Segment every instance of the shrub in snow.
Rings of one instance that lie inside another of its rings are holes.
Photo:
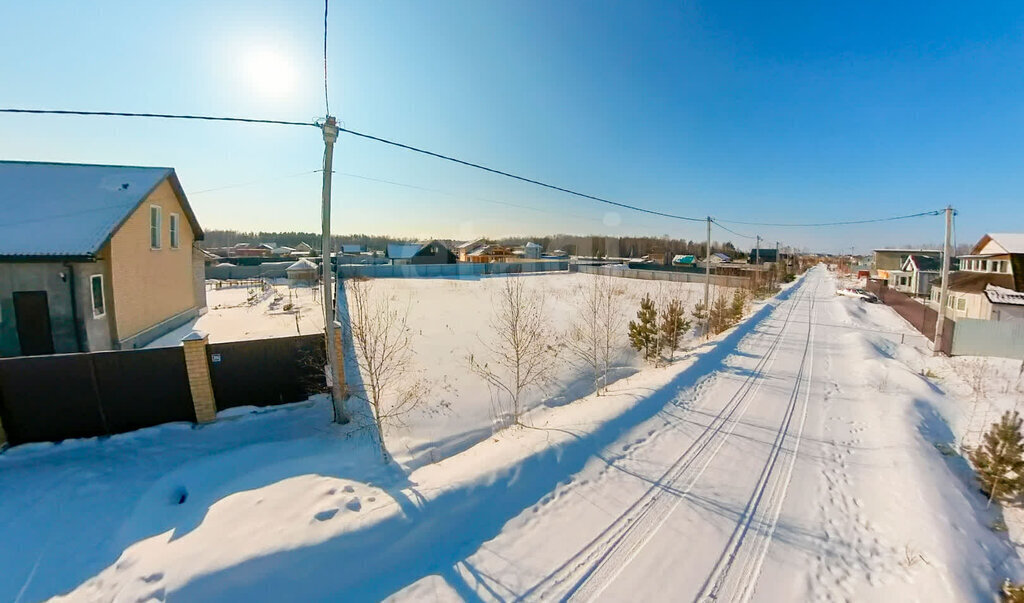
[[[372,296],[372,280],[352,280],[350,287],[350,303],[347,326],[352,338],[363,383],[362,391],[352,392],[368,402],[371,408],[381,452],[385,462],[389,457],[385,441],[385,432],[388,426],[402,423],[402,417],[425,403],[429,394],[429,385],[421,379],[411,383],[409,377],[412,348],[411,330],[408,325],[409,305],[399,305],[389,296]]]
[[[661,313],[661,322],[660,326],[661,340],[665,348],[669,350],[670,360],[673,359],[675,351],[679,349],[681,339],[690,329],[692,325],[691,321],[685,318],[683,302],[674,298]]]
[[[1001,600],[1008,603],[1024,603],[1024,585],[1012,583],[1009,579],[1006,579],[1003,584],[1001,590]]]
[[[640,308],[637,313],[637,321],[630,321],[628,328],[631,347],[641,353],[644,360],[655,362],[660,354],[661,344],[657,322],[657,312],[655,303],[647,293],[640,302]]]
[[[495,409],[501,424],[506,426],[520,423],[524,395],[531,389],[544,389],[554,381],[556,350],[548,343],[552,338],[545,309],[544,296],[525,290],[522,278],[506,277],[493,303],[490,338],[482,341],[487,353],[483,362],[471,353],[468,358],[470,369],[484,380],[494,393]]]
[[[576,297],[576,313],[570,325],[566,339],[568,351],[577,362],[588,369],[593,375],[595,393],[599,395],[607,384],[607,377],[613,350],[617,343],[617,333],[620,319],[614,300],[616,293],[611,281],[612,277],[592,278],[590,283],[579,288]]]
[[[1022,420],[1016,411],[1006,411],[998,422],[993,424],[988,432],[984,434],[982,444],[970,452],[970,459],[976,468],[983,492],[989,496],[990,501],[994,499],[1012,499],[1020,492],[1024,481],[1024,444],[1020,431]]]

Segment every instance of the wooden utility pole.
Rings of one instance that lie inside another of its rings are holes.
[[[323,170],[322,199],[322,229],[321,244],[322,264],[321,268],[322,298],[324,313],[327,361],[327,369],[330,382],[335,422],[344,424],[349,421],[339,376],[339,360],[335,347],[335,303],[333,291],[334,281],[334,272],[331,262],[331,193],[334,144],[337,138],[338,131],[335,118],[328,115],[322,126],[322,130],[325,147]]]
[[[755,270],[754,275],[755,281],[754,285],[755,295],[759,285],[759,278],[760,264],[759,257],[760,239],[760,235],[756,235],[755,258]]]
[[[945,209],[945,234],[942,260],[941,285],[938,313],[935,329],[935,335],[933,345],[933,352],[936,356],[942,353],[942,338],[944,329],[945,313],[948,297],[948,284],[950,267],[952,219],[954,211],[951,205]]]

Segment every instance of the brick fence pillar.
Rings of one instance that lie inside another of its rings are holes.
[[[216,406],[212,386],[207,355],[208,334],[197,331],[193,331],[182,339],[187,371],[196,417],[197,423],[206,423],[214,421],[216,417]]]
[[[334,340],[333,344],[337,370],[333,377],[339,385],[339,390],[343,399],[347,398],[348,394],[345,374],[344,361],[345,356],[343,351],[342,338],[342,324],[338,321],[334,321]]]

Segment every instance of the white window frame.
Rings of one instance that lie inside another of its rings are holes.
[[[177,213],[169,213],[169,247],[172,249],[178,249],[180,246],[180,215]]]
[[[162,246],[162,208],[158,205],[150,205],[150,248],[153,250],[159,250]],[[154,231],[156,234],[156,243],[154,246]]]
[[[93,318],[100,318],[104,317],[106,313],[105,302],[105,298],[103,278],[103,274],[90,275],[90,295]],[[100,299],[102,308],[101,312],[97,313],[96,304],[96,298],[95,294],[96,290],[94,282],[98,279],[100,288]]]
[[[956,301],[956,310],[959,312],[967,312],[966,298],[962,297],[958,297]]]

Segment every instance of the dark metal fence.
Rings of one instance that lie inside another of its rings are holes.
[[[58,355],[0,359],[0,418],[12,444],[114,434],[173,421],[196,421],[183,354],[180,348],[157,349]]]
[[[866,289],[877,295],[882,302],[891,307],[921,333],[934,343],[938,312],[909,296],[888,287],[885,281],[869,278]],[[942,338],[940,345],[940,350],[947,355],[951,354],[954,331],[956,322],[948,318],[944,318]]]
[[[218,410],[244,405],[265,406],[305,400],[310,394],[325,390],[324,362],[325,351],[323,334],[212,344],[207,347],[213,388]]]

